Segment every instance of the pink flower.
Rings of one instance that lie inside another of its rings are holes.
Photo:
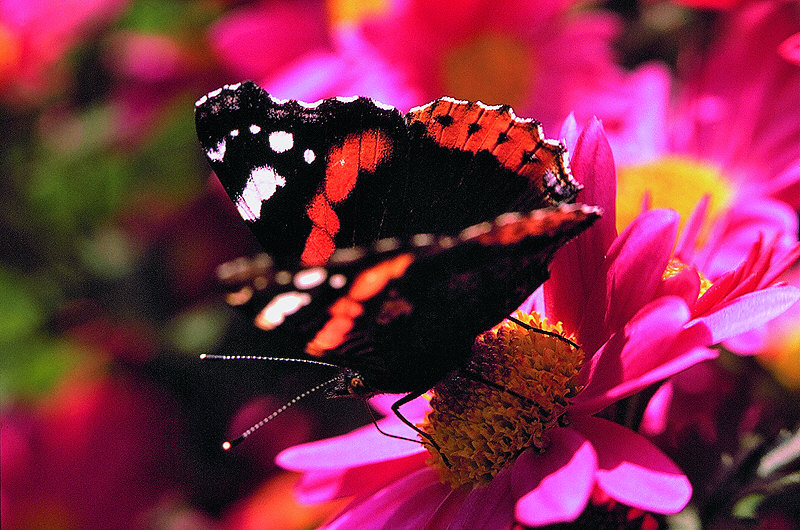
[[[448,0],[432,2],[409,0],[394,3],[384,15],[365,19],[361,26],[365,40],[421,94],[420,104],[443,95],[493,104],[511,104],[520,115],[534,116],[545,124],[545,129],[557,127],[574,105],[618,75],[610,43],[620,28],[618,20],[610,13],[580,11],[569,1],[529,3],[516,0],[455,2]]]
[[[23,104],[38,100],[44,93],[53,89],[54,69],[67,51],[96,28],[110,21],[127,4],[127,0],[102,0],[82,1],[70,0],[58,2],[30,2],[15,0],[2,0],[0,4],[0,97],[9,101]]]
[[[755,260],[753,245],[761,241],[757,254],[774,263],[790,255],[797,242],[797,217],[794,209],[800,208],[800,152],[795,147],[800,144],[800,69],[780,57],[777,46],[800,27],[791,4],[780,2],[751,2],[724,15],[720,36],[706,56],[688,57],[686,63],[694,66],[684,73],[677,105],[669,109],[670,79],[662,67],[647,65],[629,76],[629,82],[612,91],[605,106],[616,106],[620,95],[630,94],[631,106],[623,107],[633,115],[611,123],[615,130],[611,139],[618,167],[617,222],[620,229],[627,225],[644,207],[670,207],[680,212],[686,224],[676,256],[714,282],[747,260]],[[755,352],[763,341],[763,329],[729,339],[725,345],[742,353]],[[771,246],[770,257],[765,254]]]
[[[543,297],[534,297],[530,306],[538,309],[574,337],[585,354],[582,367],[566,386],[581,391],[543,416],[541,432],[528,438],[537,449],[519,447],[519,458],[493,464],[485,486],[458,480],[440,464],[438,472],[425,465],[426,451],[411,444],[382,436],[370,425],[340,437],[294,447],[278,455],[278,464],[303,474],[298,490],[302,500],[313,502],[344,496],[355,496],[352,505],[328,524],[327,528],[440,527],[498,528],[517,522],[533,526],[573,520],[584,510],[594,490],[636,509],[671,514],[685,507],[692,490],[685,476],[664,454],[635,432],[595,415],[614,403],[703,360],[713,358],[717,354],[707,347],[729,334],[748,329],[752,315],[736,310],[744,305],[764,318],[779,312],[800,296],[796,289],[785,287],[762,289],[767,273],[748,286],[726,282],[701,305],[696,290],[686,288],[688,273],[678,272],[679,280],[663,280],[679,226],[676,213],[658,209],[643,213],[617,238],[614,218],[615,202],[613,157],[598,122],[592,122],[578,140],[573,158],[573,172],[585,185],[582,201],[606,207],[605,217],[591,230],[560,251],[552,266],[552,279],[545,283]],[[469,384],[455,377],[437,385],[430,412],[424,400],[407,406],[402,413],[428,430],[442,415],[463,418],[477,412],[437,412],[437,401]],[[395,417],[387,417],[379,422],[383,431],[413,437]],[[521,332],[512,325],[482,335],[483,345]],[[451,447],[451,436],[439,437],[444,453]],[[552,349],[565,351],[564,343],[550,338]],[[449,483],[462,483],[454,489],[440,482],[440,472]],[[493,459],[484,452],[467,460]],[[449,454],[457,469],[459,453]],[[475,397],[464,392],[462,404]],[[386,412],[385,401],[374,400]],[[519,362],[507,368],[514,374]],[[479,415],[495,409],[476,409]],[[476,345],[475,356],[486,347]],[[465,445],[482,445],[482,439]],[[434,451],[433,462],[442,460]]]
[[[101,378],[96,380],[76,380],[66,383],[58,392],[36,407],[18,407],[4,409],[2,420],[2,518],[4,528],[128,528],[141,526],[146,512],[164,495],[172,495],[180,486],[181,462],[175,437],[178,430],[174,414],[174,404],[163,395],[141,381],[134,379]]]
[[[327,13],[324,2],[304,0],[297,2],[262,3],[237,9],[218,21],[210,30],[209,41],[220,63],[228,69],[233,79],[255,79],[272,94],[278,97],[313,101],[321,98],[345,95],[358,95],[370,97],[403,108],[408,108],[420,102],[419,94],[396,69],[392,68],[350,25],[336,24]]]
[[[209,86],[217,84],[215,65],[190,43],[172,35],[139,33],[131,31],[122,31],[114,34],[105,50],[103,59],[114,76],[114,82],[109,98],[115,123],[114,140],[128,150],[147,138],[163,122],[165,115],[180,97],[201,92]]]
[[[618,166],[618,218],[620,226],[625,226],[640,211],[643,198],[647,194],[653,207],[668,207],[678,210],[686,220],[704,194],[712,197],[708,216],[722,225],[735,226],[741,237],[743,229],[750,230],[746,240],[724,241],[727,256],[704,274],[715,280],[718,271],[729,270],[743,259],[759,233],[768,238],[780,233],[796,240],[796,222],[792,208],[800,209],[800,152],[795,148],[800,142],[800,69],[778,55],[778,47],[787,37],[800,30],[793,4],[784,2],[749,2],[721,17],[719,36],[705,55],[684,56],[685,67],[679,79],[676,103],[670,107],[670,79],[663,68],[651,64],[630,75],[626,83],[614,90],[605,106],[616,105],[620,94],[630,94],[636,104],[620,108],[621,112],[611,140]],[[715,237],[729,229],[720,226]]]

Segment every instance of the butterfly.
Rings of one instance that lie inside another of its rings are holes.
[[[597,208],[571,204],[581,187],[571,176],[566,149],[561,143],[545,138],[538,121],[517,117],[510,107],[441,98],[403,114],[397,109],[363,97],[325,99],[312,103],[276,99],[250,81],[215,89],[196,102],[195,115],[198,138],[210,164],[240,214],[271,257],[235,262],[220,268],[220,278],[230,289],[229,300],[252,308],[257,326],[268,331],[285,325],[302,338],[309,358],[337,367],[337,374],[328,387],[329,395],[366,397],[385,392],[407,394],[392,407],[401,419],[398,408],[466,365],[475,336],[505,319],[548,277],[547,267],[557,250],[593,223],[601,214]]]

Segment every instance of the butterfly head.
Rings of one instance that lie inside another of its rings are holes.
[[[336,381],[329,389],[327,394],[331,397],[357,397],[366,399],[376,394],[376,390],[367,384],[360,372],[349,368],[343,368],[339,373]]]

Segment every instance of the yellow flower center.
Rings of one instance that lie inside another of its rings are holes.
[[[689,266],[678,259],[672,258],[669,262],[665,270],[662,275],[662,280],[666,280],[676,275],[681,272],[690,268]],[[704,294],[712,284],[710,280],[704,276],[701,272],[697,271],[697,273],[700,279],[700,289],[698,294],[698,298]]]
[[[431,449],[429,463],[439,470],[441,479],[455,488],[465,484],[479,485],[488,483],[501,470],[511,463],[528,447],[541,452],[549,446],[546,432],[550,427],[558,426],[571,398],[580,390],[573,381],[583,362],[584,353],[566,340],[524,328],[511,321],[507,320],[478,337],[473,346],[473,355],[466,369],[459,374],[436,385],[432,391],[431,410],[420,427],[438,443],[449,464],[445,464],[440,453]],[[561,323],[551,325],[537,314],[529,315],[517,313],[516,318],[538,329],[565,337]],[[495,384],[500,388],[479,381],[480,377]]]
[[[484,33],[460,45],[453,47],[444,57],[441,68],[444,93],[454,97],[473,101],[480,100],[488,104],[507,104],[518,108],[525,100],[535,82],[535,62],[527,47],[521,42],[507,35],[491,33]]]
[[[617,227],[620,232],[640,213],[643,199],[646,193],[650,196],[652,208],[672,208],[680,214],[682,224],[689,217],[700,199],[706,195],[711,197],[708,219],[712,219],[716,214],[727,206],[732,198],[733,192],[729,182],[724,179],[718,169],[691,159],[674,156],[667,156],[648,163],[620,168],[617,175]],[[707,228],[700,233],[701,242],[707,235]]]
[[[365,19],[388,12],[389,6],[389,0],[328,0],[328,10],[330,18],[333,23],[350,24],[356,24]]]

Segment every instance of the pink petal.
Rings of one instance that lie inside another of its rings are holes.
[[[661,281],[662,276],[671,254],[677,232],[679,218],[676,212],[669,210],[650,210],[639,215],[620,235],[608,251],[607,259],[608,267],[606,284],[607,288],[607,304],[605,328],[609,333],[622,328],[628,320],[652,298]]]
[[[783,41],[779,47],[779,52],[782,57],[788,61],[797,65],[800,66],[800,31],[790,36]]]
[[[587,416],[573,417],[573,427],[585,435],[591,442],[597,453],[599,468],[595,476],[599,487],[615,499],[630,506],[659,513],[676,513],[685,507],[691,498],[692,490],[689,480],[675,464],[657,448],[642,436],[618,424],[599,418]]]
[[[650,400],[645,410],[640,426],[639,431],[649,436],[656,436],[664,433],[668,424],[668,417],[674,393],[674,387],[671,380],[666,382],[658,388]]]
[[[668,296],[677,296],[683,299],[689,307],[693,305],[697,300],[701,285],[700,277],[696,268],[692,266],[681,270],[674,275],[662,281],[656,293],[655,297]]]
[[[291,3],[277,3],[239,8],[218,21],[212,28],[210,34],[211,45],[227,67],[239,78],[262,79],[272,75],[279,69],[313,50],[330,50],[330,45],[325,11],[318,8],[318,3],[311,0],[299,0]]]
[[[427,413],[430,409],[429,400],[421,396],[403,405],[400,410],[404,417],[413,423],[418,423],[422,421]],[[406,394],[381,394],[370,398],[369,402],[371,406],[385,416],[393,416],[394,412],[391,410],[391,406]]]
[[[560,139],[568,149],[569,153],[574,153],[574,152],[579,134],[577,122],[575,118],[574,113],[570,113],[564,121],[561,128],[559,136]]]
[[[390,483],[425,467],[425,461],[428,457],[427,452],[414,455],[356,467],[319,471],[304,471],[294,490],[301,503],[313,504],[350,496],[358,497],[374,492]]]
[[[514,521],[514,499],[511,493],[511,468],[506,468],[498,473],[487,486],[479,486],[472,489],[465,499],[461,507],[448,527],[448,530],[462,529],[475,530],[483,529],[488,530],[499,528],[508,528]]]
[[[511,481],[514,497],[522,496],[517,500],[515,513],[518,521],[525,525],[536,526],[571,521],[578,517],[586,506],[594,484],[598,462],[594,447],[578,432],[569,428],[556,428],[549,431],[551,444],[543,454],[537,454],[530,450],[525,451],[513,465]]]
[[[407,476],[382,489],[371,496],[360,500],[348,507],[330,522],[322,527],[327,530],[356,528],[361,529],[372,529],[387,528],[387,523],[401,508],[406,503],[412,502],[415,509],[421,512],[433,513],[437,508],[451,492],[450,487],[440,483],[436,471],[427,467]],[[408,508],[403,508],[403,513],[408,513]]]
[[[293,471],[333,471],[349,467],[356,467],[409,456],[426,452],[423,445],[412,442],[388,437],[381,434],[374,426],[370,424],[341,436],[294,446],[283,451],[276,456],[276,463],[283,468]],[[377,421],[382,430],[388,433],[415,439],[417,434],[395,417],[391,416]]]
[[[800,290],[792,286],[776,286],[743,295],[703,316],[694,320],[689,324],[702,323],[711,331],[713,343],[717,343],[760,326],[782,313],[800,299]]]
[[[599,205],[604,209],[603,216],[595,225],[559,251],[551,266],[551,278],[544,285],[544,294],[548,317],[563,323],[566,329],[578,330],[584,315],[590,293],[601,274],[600,267],[607,249],[616,236],[615,219],[615,204],[616,182],[613,157],[599,121],[594,118],[586,127],[578,139],[572,159],[573,171],[577,180],[585,186],[579,196],[581,201],[593,205]]]
[[[593,414],[625,396],[630,395],[654,383],[664,379],[716,354],[703,346],[709,345],[709,333],[700,325],[688,330],[683,330],[690,314],[688,308],[682,300],[676,297],[664,297],[645,306],[625,327],[622,331],[614,334],[593,357],[581,376],[586,377],[586,386],[573,401],[571,408],[574,412]]]
[[[710,195],[707,194],[702,197],[693,210],[682,232],[676,247],[675,256],[685,263],[692,263],[698,235],[706,219],[710,202]]]
[[[399,503],[393,514],[382,527],[386,529],[417,528],[433,529],[437,528],[448,529],[454,528],[451,522],[463,503],[470,491],[469,485],[453,490],[447,485],[438,482],[426,486],[415,492],[405,501],[400,497],[395,500]]]

